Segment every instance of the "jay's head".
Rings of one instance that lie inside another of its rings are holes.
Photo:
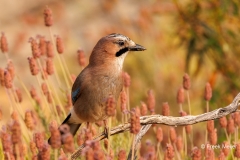
[[[113,33],[102,38],[98,41],[96,45],[93,49],[92,53],[90,57],[90,63],[97,64],[120,63],[118,64],[121,65],[122,65],[123,62],[125,57],[128,53],[130,51],[142,51],[146,50],[144,47],[134,42],[129,38],[121,34],[119,34]]]

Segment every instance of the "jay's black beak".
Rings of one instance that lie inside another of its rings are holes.
[[[142,46],[138,44],[136,44],[136,45],[128,47],[129,51],[143,51],[147,49]]]

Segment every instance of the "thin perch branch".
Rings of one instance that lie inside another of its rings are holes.
[[[189,125],[201,122],[220,118],[236,111],[237,111],[240,101],[240,92],[234,99],[231,104],[225,107],[214,110],[213,111],[198,115],[194,116],[191,115],[182,117],[174,117],[170,116],[154,115],[144,116],[140,117],[140,121],[141,125],[156,124],[163,124],[171,126],[176,126]],[[111,135],[113,135],[124,132],[129,130],[130,126],[130,123],[126,123],[119,125],[111,129],[110,134]],[[77,159],[80,155],[81,154],[81,150],[85,147],[85,144],[83,144],[71,155],[71,159],[73,160]],[[99,141],[106,138],[107,136],[103,133],[98,136],[93,140],[95,140]]]

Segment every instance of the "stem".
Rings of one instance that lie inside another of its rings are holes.
[[[207,144],[208,135],[208,131],[206,129],[205,136],[205,144]],[[209,112],[209,101],[206,101],[206,111]]]
[[[135,145],[134,144],[136,136],[134,133],[132,143],[132,151],[131,160],[135,159],[134,158],[134,152],[135,148],[134,150]]]
[[[66,84],[68,89],[70,89],[70,86],[67,79],[67,76],[62,63],[61,61],[58,53],[56,53],[58,61],[60,65],[60,67],[62,71],[64,78]],[[55,45],[53,38],[52,31],[51,32],[51,27],[48,27],[50,36],[51,38],[52,44]],[[57,71],[56,73],[56,78],[59,79],[58,76],[59,78]],[[57,51],[55,50],[54,50],[55,52]]]
[[[7,88],[5,87],[4,86],[5,90],[5,91],[7,94],[10,104],[11,108],[10,106],[10,112],[11,114],[14,109],[12,100]]]
[[[182,107],[182,103],[180,103],[179,106],[180,110],[180,114],[183,110]]]
[[[188,150],[187,145],[187,140],[185,127],[183,127],[183,132],[184,144],[185,148],[184,146],[185,156],[187,156],[187,148]]]
[[[189,114],[192,115],[191,110],[191,106],[190,99],[189,92],[187,89],[187,96],[188,102]],[[191,142],[191,147],[193,147],[193,125],[192,128],[191,137],[189,134],[190,144]]]
[[[54,159],[57,160],[58,158],[58,150],[56,149],[54,149]]]
[[[108,145],[107,152],[109,156],[110,154],[110,149],[111,145],[110,147],[111,143],[111,139],[110,132],[112,117],[111,116],[108,120]]]
[[[15,101],[17,98],[18,100],[18,98],[14,89],[15,88],[11,88],[10,92],[12,93],[14,101],[14,103],[18,112],[23,119],[24,113],[22,109],[22,105],[21,107],[20,104]]]
[[[173,143],[174,149],[176,153],[177,157],[178,160],[181,160],[181,158],[178,150],[177,149],[176,145],[177,144]]]
[[[192,115],[191,112],[191,107],[190,100],[189,91],[187,89],[187,96],[188,104],[189,114]]]
[[[63,63],[63,65],[68,75],[69,79],[71,83],[72,84],[73,84],[73,80],[72,80],[70,72],[68,68],[65,60],[63,56],[61,54],[60,56],[61,60]]]

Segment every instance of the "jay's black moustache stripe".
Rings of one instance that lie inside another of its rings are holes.
[[[121,49],[116,53],[116,57],[119,57],[120,56],[129,50],[127,47]]]

